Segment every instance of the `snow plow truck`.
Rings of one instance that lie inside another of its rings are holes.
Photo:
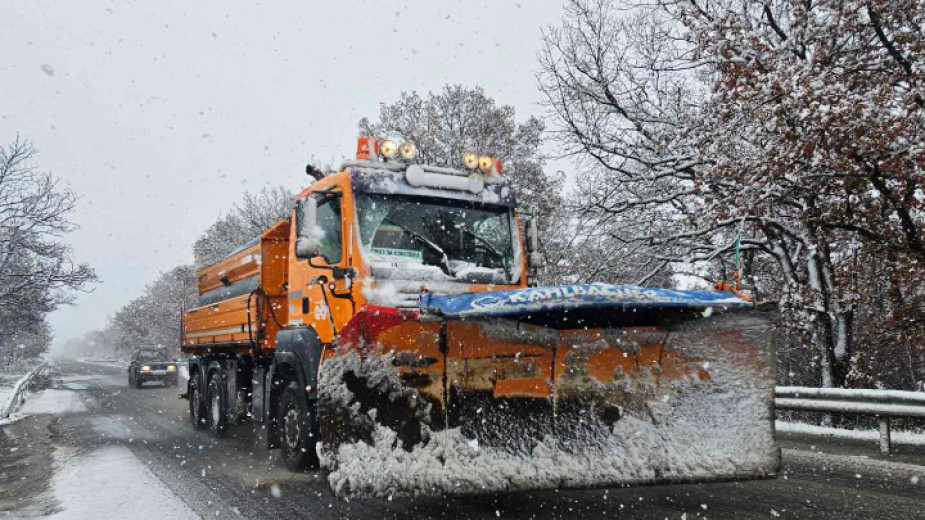
[[[767,312],[729,291],[676,290],[602,284],[535,286],[536,274],[542,263],[535,219],[520,216],[498,160],[467,153],[458,169],[418,164],[413,145],[361,137],[356,157],[328,176],[308,167],[315,182],[296,196],[292,214],[222,260],[198,271],[199,306],[182,315],[181,349],[190,356],[187,397],[192,424],[221,435],[245,420],[263,424],[267,443],[292,470],[321,467],[334,494],[344,498],[480,494],[532,489],[577,488],[773,477],[781,462],[773,431],[774,325]]]

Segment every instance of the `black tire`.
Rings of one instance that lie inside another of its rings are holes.
[[[207,423],[206,414],[206,408],[204,404],[203,394],[204,389],[200,375],[197,370],[191,377],[188,383],[188,396],[191,422],[195,428],[200,429],[205,428]]]
[[[139,376],[135,378],[135,388],[137,389],[141,389],[143,385],[143,381],[139,374]]]
[[[227,396],[224,390],[225,385],[220,372],[216,371],[209,375],[207,408],[208,414],[208,424],[211,431],[215,436],[222,436],[227,432],[229,423]]]
[[[277,412],[277,421],[279,433],[279,444],[283,461],[288,468],[293,471],[301,471],[307,469],[313,469],[318,467],[318,460],[315,448],[317,436],[314,408],[310,402],[307,408],[303,399],[299,397],[300,389],[296,383],[290,383],[283,392]]]

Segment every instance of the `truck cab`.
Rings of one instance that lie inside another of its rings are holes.
[[[416,309],[422,291],[451,294],[526,287],[527,272],[513,196],[499,178],[422,166],[358,161],[346,164],[343,171],[324,178],[299,194],[291,223],[288,271],[288,324],[313,326],[323,342],[330,342],[364,305],[402,309]],[[466,189],[448,189],[440,187],[455,181]],[[498,179],[486,184],[483,179]]]

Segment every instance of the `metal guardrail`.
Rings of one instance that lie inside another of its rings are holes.
[[[46,363],[41,363],[24,376],[14,385],[12,394],[8,397],[7,401],[0,410],[0,419],[8,419],[13,410],[22,402],[22,395],[28,388],[32,378],[47,367]]]
[[[925,418],[925,392],[917,392],[890,390],[817,388],[810,387],[783,387],[775,388],[775,405],[777,409],[799,411],[808,411],[879,416],[880,448],[881,453],[889,454],[892,450],[890,417],[903,417]]]

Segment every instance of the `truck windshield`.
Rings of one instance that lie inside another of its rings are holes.
[[[375,261],[395,263],[408,262],[438,266],[451,276],[459,277],[477,270],[502,270],[508,278],[514,264],[511,216],[509,208],[462,201],[405,196],[359,193],[356,198],[360,238],[365,252]]]

